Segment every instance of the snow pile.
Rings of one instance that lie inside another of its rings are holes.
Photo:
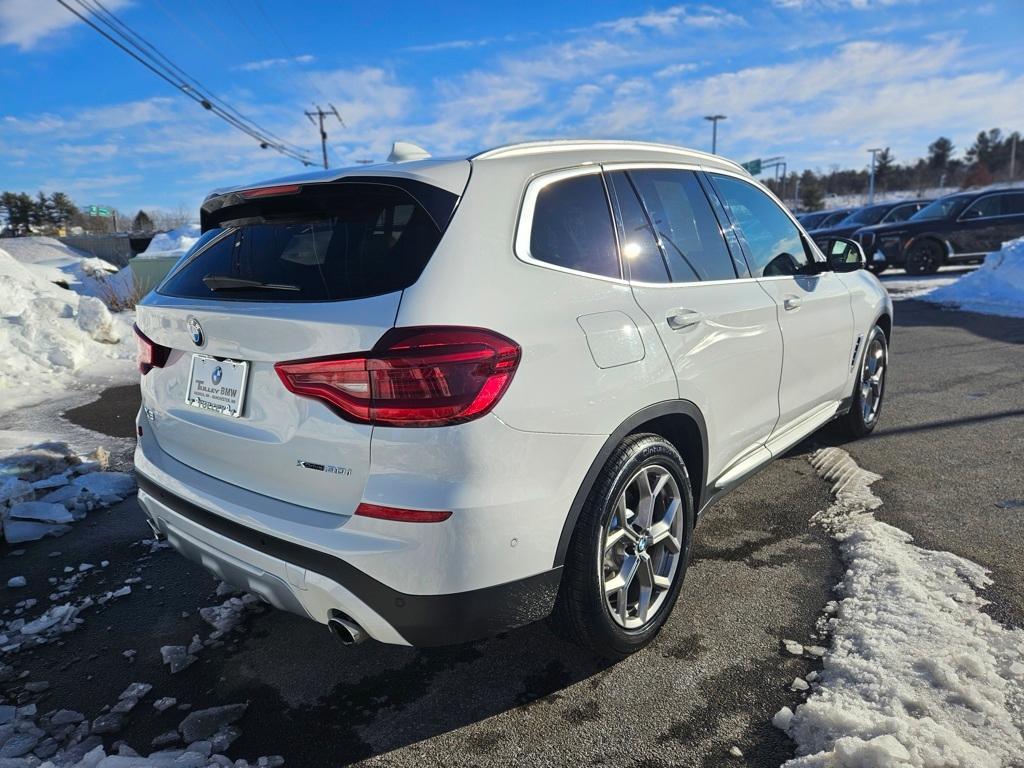
[[[190,249],[200,237],[201,233],[200,223],[189,223],[178,228],[156,235],[144,252],[134,258],[139,259],[159,258],[182,255]]]
[[[17,405],[18,396],[24,399],[38,398],[48,392],[66,389],[77,374],[101,361],[126,360],[134,356],[130,313],[113,315],[99,298],[80,295],[50,282],[52,268],[36,264],[23,264],[0,248],[0,350],[0,412]]]
[[[974,562],[946,552],[929,551],[914,545],[908,533],[875,519],[872,511],[883,503],[869,487],[881,477],[860,468],[844,450],[829,448],[817,451],[810,459],[820,475],[834,484],[835,503],[815,517],[839,543],[846,569],[837,616],[827,620],[834,634],[821,673],[815,676],[810,698],[793,713],[784,707],[773,721],[797,742],[799,756],[784,764],[789,768],[877,768],[897,766],[1015,766],[1024,752],[1024,631],[1004,627],[981,610],[987,603],[976,592],[990,583],[986,570]]]
[[[107,301],[111,299],[124,300],[135,294],[130,271],[118,269],[114,264],[72,248],[51,237],[35,236],[31,237],[11,238],[0,241],[0,250],[48,281],[63,286],[82,295],[95,297]]]
[[[66,443],[44,443],[23,449],[10,456],[0,460],[0,539],[6,539],[8,543],[20,543],[68,533],[70,524],[85,517],[88,512],[118,503],[136,491],[134,478],[127,473],[107,471],[109,456],[105,450],[99,449],[89,456],[84,457],[73,454]]]
[[[1003,244],[1002,250],[987,255],[985,262],[974,272],[963,277],[952,284],[932,291],[924,298],[928,301],[954,306],[967,311],[1014,317],[1024,317],[1024,237]]]
[[[53,710],[40,715],[36,704],[0,705],[0,765],[12,768],[149,768],[277,768],[285,763],[280,756],[261,757],[252,764],[245,760],[231,760],[222,754],[242,733],[234,723],[244,715],[248,703],[231,704],[192,712],[175,729],[153,740],[164,745],[183,744],[179,747],[152,752],[148,757],[141,756],[124,741],[117,741],[109,753],[104,746],[103,736],[112,737],[123,729],[133,711],[152,689],[152,685],[138,682],[128,686],[113,706],[90,722],[83,713],[68,709]]]

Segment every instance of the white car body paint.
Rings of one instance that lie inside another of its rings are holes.
[[[854,342],[893,309],[886,293],[868,272],[651,284],[559,266],[531,254],[532,215],[542,190],[569,178],[604,178],[605,168],[656,168],[732,175],[772,195],[728,160],[678,148],[629,142],[542,142],[502,148],[469,158],[433,159],[310,174],[217,192],[209,200],[240,200],[242,189],[301,184],[303,191],[346,181],[426,185],[458,198],[435,249],[414,281],[400,290],[364,298],[326,301],[260,301],[176,296],[161,288],[139,305],[138,326],[151,341],[170,350],[165,364],[142,376],[141,435],[136,455],[143,507],[174,544],[223,577],[322,623],[341,611],[379,641],[420,644],[444,641],[444,621],[500,604],[509,626],[537,618],[550,608],[572,512],[610,439],[644,409],[689,407],[702,418],[706,443],[702,474],[694,471],[701,501],[742,478],[836,415],[855,388]],[[447,326],[487,329],[515,341],[522,353],[510,384],[489,413],[462,424],[413,428],[353,422],[322,401],[286,390],[274,367],[276,363],[366,352],[394,327]],[[188,407],[184,400],[193,352],[249,363],[247,391],[240,418]],[[359,504],[451,512],[443,523],[411,523],[354,515]],[[482,617],[452,638],[464,639],[496,629]],[[804,299],[797,313],[781,306],[791,293]],[[734,234],[726,225],[722,234],[742,261]],[[188,322],[200,322],[204,338],[196,345]],[[824,259],[804,234],[808,254]],[[543,581],[542,595],[524,587]]]

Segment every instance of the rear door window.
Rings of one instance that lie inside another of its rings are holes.
[[[607,277],[620,278],[621,274],[611,216],[603,181],[599,173],[586,173],[550,183],[541,188],[537,195],[530,232],[530,255],[533,259],[562,268]]]
[[[978,199],[965,209],[961,217],[963,219],[968,219],[987,218],[1002,215],[1004,195],[988,195]]]
[[[297,194],[254,200],[240,200],[236,209],[229,206],[217,209],[217,222],[224,235],[195,250],[158,288],[162,294],[187,298],[256,301],[333,301],[363,298],[405,289],[416,281],[440,241],[443,229],[409,192],[389,184],[347,183],[310,187]]]
[[[656,283],[669,283],[671,279],[665,259],[646,213],[627,174],[623,171],[615,171],[607,174],[617,215],[622,259],[629,278],[635,282]]]
[[[628,173],[642,199],[664,254],[672,282],[679,283],[699,281],[733,279],[737,277],[730,254],[716,217],[696,175],[692,171],[667,169],[632,170]]]

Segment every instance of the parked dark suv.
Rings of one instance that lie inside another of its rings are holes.
[[[876,251],[881,251],[888,266],[903,266],[909,274],[931,274],[947,263],[982,262],[987,252],[999,249],[1002,243],[1024,235],[1024,188],[1010,189],[993,189],[955,194],[938,199],[903,222],[866,227],[854,233],[871,261]]]
[[[866,206],[856,210],[837,223],[829,226],[821,225],[808,232],[820,245],[835,237],[851,238],[861,229],[875,225],[902,222],[929,204],[932,200],[917,199],[911,200],[890,201]],[[868,268],[879,274],[888,267],[884,260],[875,260],[871,251],[865,249],[865,253],[868,258]]]

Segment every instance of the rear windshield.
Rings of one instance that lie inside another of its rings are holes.
[[[250,301],[333,301],[363,298],[401,290],[415,283],[440,240],[447,218],[439,225],[435,218],[408,190],[387,184],[343,184],[311,186],[300,193],[256,200],[238,200],[238,205],[217,208],[215,225],[158,288],[159,294],[187,298]],[[433,190],[435,210],[438,190]]]

